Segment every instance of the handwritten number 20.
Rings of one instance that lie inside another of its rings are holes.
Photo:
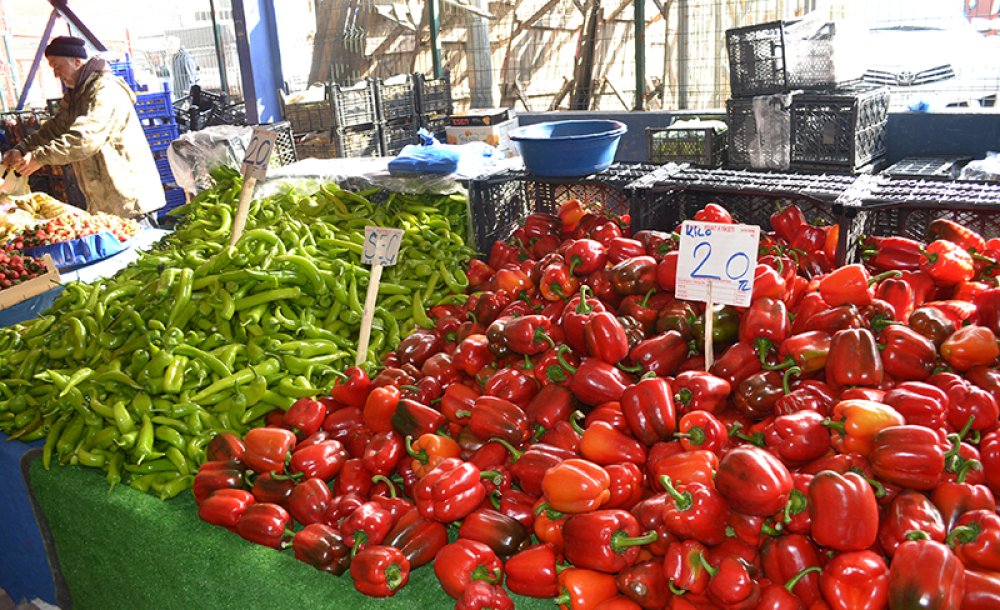
[[[750,264],[750,260],[748,255],[742,252],[737,252],[730,256],[726,263],[725,267],[727,276],[732,280],[737,280],[745,275],[749,269]],[[716,275],[712,275],[705,273],[701,273],[701,269],[708,261],[711,257],[712,249],[710,242],[701,242],[693,249],[693,256],[697,259],[699,256],[699,250],[705,250],[704,255],[693,270],[691,276],[692,278],[715,279],[721,279]],[[742,258],[743,260],[743,269],[737,273],[733,273],[732,269],[733,263]]]
[[[719,276],[700,273],[700,269],[706,264],[712,253],[712,248],[710,242],[701,242],[693,249],[693,255],[697,260],[699,250],[707,247],[707,251],[704,256],[698,264],[693,270],[691,275],[693,278],[720,279]]]

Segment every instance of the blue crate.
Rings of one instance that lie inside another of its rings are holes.
[[[168,118],[173,119],[174,115],[171,92],[168,90],[163,92],[139,94],[136,96],[135,109],[139,118],[144,120],[147,119]]]
[[[185,203],[186,199],[185,193],[183,189],[178,187],[166,187],[165,192],[166,206],[162,209],[166,210],[173,209]]]
[[[155,161],[162,183],[172,182],[174,179],[168,159],[164,158],[165,159],[158,159]]]
[[[113,74],[123,79],[133,90],[137,90],[138,84],[135,78],[132,63],[130,60],[128,55],[126,55],[126,59],[121,61],[109,61],[108,65]]]
[[[143,127],[148,143],[149,141],[150,149],[154,152],[163,151],[167,149],[172,141],[178,138],[179,134],[178,126],[174,123],[161,125],[147,126]]]

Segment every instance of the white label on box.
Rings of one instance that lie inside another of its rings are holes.
[[[710,282],[712,302],[744,307],[750,304],[759,243],[759,226],[686,221],[681,225],[681,237],[677,270],[675,296],[680,299],[695,301],[708,301]]]

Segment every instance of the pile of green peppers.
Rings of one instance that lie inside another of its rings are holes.
[[[405,230],[397,265],[384,268],[367,359],[369,369],[416,326],[433,326],[424,308],[443,303],[461,303],[468,282],[462,270],[473,253],[464,240],[468,225],[467,201],[460,195],[406,195],[375,189],[354,192],[329,183],[310,193],[290,189],[252,202],[246,230],[234,247],[227,244],[242,182],[238,173],[223,167],[215,172],[216,187],[201,193],[179,211],[184,217],[177,230],[114,277],[91,285],[70,283],[48,311],[35,320],[0,331],[0,430],[24,441],[44,439],[43,462],[47,468],[53,460],[104,469],[112,486],[122,482],[165,499],[189,488],[209,441],[222,430],[242,434],[275,408],[287,409],[296,399],[328,391],[337,372],[353,364],[369,271],[361,262],[365,225],[394,227]]]

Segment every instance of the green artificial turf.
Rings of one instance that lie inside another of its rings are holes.
[[[355,592],[349,574],[338,577],[320,572],[295,559],[291,549],[281,552],[249,543],[233,533],[199,520],[193,498],[188,492],[166,503],[121,484],[109,493],[103,472],[74,466],[56,467],[47,472],[36,459],[30,469],[32,491],[49,524],[62,570],[76,610],[122,608],[167,610],[200,608],[227,609],[266,608],[270,610],[315,608],[390,609],[454,608],[454,601],[441,590],[430,564],[414,570],[408,585],[393,598],[374,599]],[[554,609],[553,601],[512,596],[518,609]]]

